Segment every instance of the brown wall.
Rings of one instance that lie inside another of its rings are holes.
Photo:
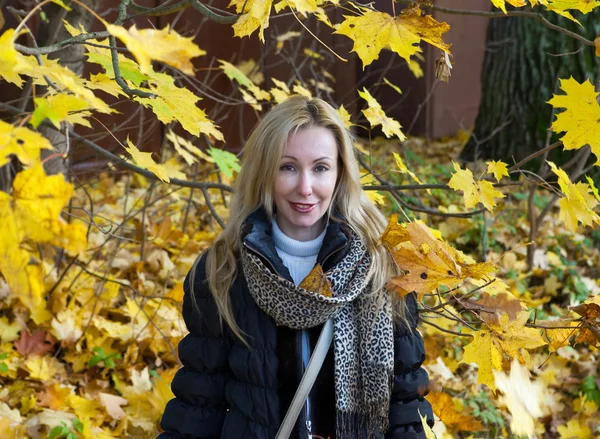
[[[454,134],[460,129],[471,129],[477,115],[481,92],[480,76],[485,51],[486,33],[488,18],[478,16],[458,15],[435,12],[434,17],[439,21],[445,21],[451,26],[445,37],[445,41],[452,44],[451,50],[453,66],[452,73],[449,83],[437,81],[433,90],[431,101],[427,107],[427,118],[426,135],[432,139]],[[436,0],[435,4],[440,6],[454,9],[477,10],[488,11],[491,7],[489,0]],[[439,55],[439,50],[430,50],[428,52],[428,74],[429,92],[433,86],[433,73],[432,68],[436,59]]]

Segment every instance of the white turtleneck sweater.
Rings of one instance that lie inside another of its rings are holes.
[[[273,238],[276,250],[283,263],[288,269],[295,285],[299,285],[314,267],[325,236],[326,227],[318,237],[313,240],[307,241],[298,241],[284,234],[274,218],[272,224]],[[304,370],[307,368],[311,353],[309,342],[307,329],[301,330],[302,342],[302,355]],[[306,423],[310,439],[312,433],[311,410],[311,402],[309,396],[306,402]]]
[[[315,239],[308,241],[299,241],[289,237],[279,228],[275,219],[272,220],[273,239],[278,254],[289,271],[291,275],[295,285],[299,285],[315,266],[318,254],[322,245],[325,234],[325,230]]]

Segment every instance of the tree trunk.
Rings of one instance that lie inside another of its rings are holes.
[[[70,37],[63,24],[63,18],[77,29],[82,25],[86,30],[90,30],[94,17],[86,10],[80,6],[73,3],[69,12],[57,5],[51,4],[47,6],[46,13],[49,19],[49,24],[40,26],[40,30],[38,38],[38,44],[43,46],[52,44]],[[55,149],[48,151],[42,151],[42,159],[47,159],[44,164],[45,171],[49,174],[63,173],[67,179],[70,159],[58,155],[68,152],[69,146],[68,138],[61,132],[41,125],[39,130],[51,143]],[[79,75],[83,75],[85,63],[84,55],[85,51],[84,45],[76,44],[50,55],[50,58],[58,59],[59,63]],[[81,0],[93,10],[98,10],[101,0]],[[63,122],[63,127],[67,124]]]
[[[553,119],[553,107],[547,103],[553,94],[560,93],[558,79],[573,77],[580,82],[589,78],[595,85],[600,78],[600,57],[596,57],[594,48],[587,46],[568,36],[550,29],[538,21],[522,17],[510,17],[491,20],[488,28],[486,50],[482,75],[482,95],[478,115],[473,132],[461,155],[463,160],[493,159],[513,163],[544,147],[547,141],[548,131]],[[600,8],[586,15],[574,14],[584,28],[554,13],[543,13],[548,20],[592,40],[600,33]],[[550,158],[563,163],[570,154],[556,149]]]

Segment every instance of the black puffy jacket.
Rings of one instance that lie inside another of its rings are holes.
[[[276,325],[270,317],[258,308],[250,294],[241,269],[231,288],[231,300],[235,319],[250,345],[250,350],[229,332],[225,324],[221,327],[216,306],[207,286],[204,255],[196,269],[194,290],[200,315],[190,300],[189,273],[184,283],[183,317],[190,333],[179,343],[179,356],[184,366],[177,373],[172,382],[172,390],[176,397],[167,404],[161,425],[165,431],[158,439],[202,438],[245,439],[273,439],[288,408],[302,375],[300,348],[300,331]],[[408,299],[412,330],[398,328],[395,332],[395,375],[390,407],[389,429],[385,434],[385,439],[419,439],[425,437],[418,412],[427,417],[429,424],[433,425],[433,416],[430,404],[424,398],[428,383],[427,372],[420,367],[425,357],[423,341],[416,329],[417,320],[416,301],[412,295]],[[335,438],[335,406],[333,376],[333,350],[331,347],[311,394],[311,401],[316,401],[317,427],[312,430],[325,437]],[[244,244],[260,255],[282,276],[292,280],[288,271],[277,254],[271,235],[271,225],[264,211],[259,209],[247,218]],[[332,222],[328,227],[317,262],[322,264],[325,272],[343,255],[347,238],[342,224]],[[302,411],[292,435],[291,439],[307,439],[304,415]],[[310,342],[315,343],[321,329],[321,325],[309,331]]]

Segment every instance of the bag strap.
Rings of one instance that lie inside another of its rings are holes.
[[[324,325],[321,332],[314,351],[310,358],[308,365],[303,375],[298,388],[293,398],[289,408],[279,429],[275,439],[288,439],[301,410],[312,388],[325,359],[333,338],[333,320],[329,319]]]

